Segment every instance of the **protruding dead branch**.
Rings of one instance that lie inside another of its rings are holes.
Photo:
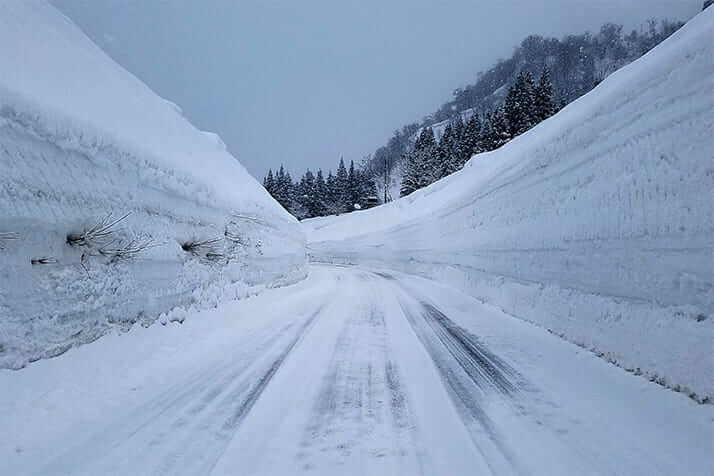
[[[236,233],[229,231],[227,227],[224,232],[224,236],[226,240],[230,241],[230,242],[245,246],[246,244],[245,239],[240,235]]]
[[[204,240],[191,240],[181,243],[180,245],[183,250],[194,255],[198,256],[212,254],[217,254],[216,247],[222,240],[222,238],[218,237]]]
[[[96,246],[101,247],[107,245],[107,241],[116,231],[115,226],[129,216],[132,212],[129,212],[117,219],[113,219],[112,214],[110,213],[90,228],[80,233],[71,233],[67,235],[67,243],[72,246]]]
[[[48,257],[42,257],[38,258],[32,258],[31,260],[31,264],[34,265],[38,265],[55,264],[58,262],[56,258]]]
[[[120,241],[114,240],[97,250],[97,254],[108,257],[113,261],[129,259],[146,250],[153,247],[158,246],[149,235],[141,235],[126,241]]]
[[[222,260],[225,256],[224,254],[220,253],[213,252],[209,252],[205,254],[205,258],[210,261],[214,261],[213,262]]]

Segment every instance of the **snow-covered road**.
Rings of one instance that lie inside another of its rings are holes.
[[[105,338],[54,359],[38,362],[19,372],[0,370],[0,474],[379,474],[647,474],[711,474],[714,427],[714,409],[630,374],[557,337],[433,281],[387,271],[353,267],[313,266],[308,280],[193,316],[183,325],[155,326]]]

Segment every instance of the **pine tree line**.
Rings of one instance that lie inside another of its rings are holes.
[[[480,73],[475,83],[454,91],[454,97],[433,114],[396,130],[387,143],[375,151],[355,172],[354,176],[360,175],[359,183],[369,184],[369,195],[376,195],[375,183],[386,189],[396,169],[402,169],[401,196],[406,195],[460,169],[471,155],[496,149],[592,89],[609,74],[640,57],[680,28],[684,23],[650,20],[639,30],[624,35],[622,26],[610,23],[603,25],[598,34],[569,35],[561,39],[532,35],[524,39],[510,59],[500,61],[486,72]],[[282,170],[266,177],[264,183],[273,196],[289,211],[299,218],[352,211],[355,205],[364,206],[365,194],[346,192],[348,186],[331,173],[325,179],[320,172],[314,175],[309,171],[296,183]],[[439,138],[435,137],[432,127],[450,121]],[[389,199],[387,192],[380,191],[380,198]],[[533,79],[540,71],[541,75],[537,84]],[[342,163],[343,175],[349,175]]]
[[[509,87],[515,84],[520,73],[540,74],[544,67],[549,68],[554,103],[560,108],[588,92],[611,73],[640,57],[669,36],[682,26],[683,22],[657,21],[651,18],[640,29],[625,33],[621,25],[610,23],[604,24],[596,34],[587,33],[566,36],[560,39],[532,35],[525,38],[510,58],[498,61],[494,66],[479,74],[474,83],[454,91],[452,100],[444,103],[437,111],[421,120],[397,129],[387,143],[372,154],[369,169],[383,177],[391,177],[393,169],[405,167],[405,163],[417,132],[431,126],[447,121],[460,114],[467,118],[473,111],[479,111],[483,117],[485,111],[493,111],[493,118],[497,124],[495,130],[500,130],[498,122],[503,120],[497,112]],[[495,137],[496,141],[503,141],[503,137]]]
[[[414,145],[406,155],[400,195],[405,196],[442,178],[462,168],[472,155],[497,149],[513,138],[527,131],[540,122],[555,114],[556,108],[553,103],[553,94],[549,71],[546,67],[542,72],[537,84],[529,72],[521,72],[513,85],[509,89],[503,105],[480,113],[475,113],[464,123],[460,113],[447,124],[438,142],[431,127],[423,128],[418,136]]]
[[[294,182],[289,172],[285,171],[283,165],[274,175],[271,168],[263,181],[263,186],[285,209],[298,219],[302,219],[350,212],[367,206],[369,197],[376,197],[377,192],[372,173],[368,172],[364,167],[355,167],[354,161],[350,161],[349,170],[341,157],[335,174],[330,170],[325,178],[321,169],[314,174],[309,168],[300,179]]]

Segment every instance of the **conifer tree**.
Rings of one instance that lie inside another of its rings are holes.
[[[328,176],[326,180],[327,194],[327,199],[326,201],[329,214],[339,214],[338,199],[338,194],[337,190],[336,177],[333,175],[331,169],[328,173]]]
[[[508,132],[511,137],[515,137],[529,130],[534,124],[534,86],[532,76],[528,73],[521,72],[517,77],[515,84],[510,87],[505,101],[504,108],[505,119],[508,124]]]
[[[480,138],[482,125],[481,120],[478,114],[474,112],[465,125],[463,137],[463,144],[467,154],[466,161],[473,155],[483,152]]]
[[[362,205],[361,192],[360,175],[358,170],[355,169],[354,163],[351,159],[348,173],[347,188],[347,196],[348,200],[347,205],[349,211],[354,210],[355,203],[356,204]]]
[[[377,197],[377,188],[375,178],[369,174],[368,174],[363,171],[361,174],[362,176],[362,195],[365,205],[369,197]]]
[[[340,160],[335,178],[335,204],[339,214],[350,210],[348,202],[349,202],[348,189],[348,173],[346,167],[345,167],[343,158],[341,156]]]
[[[403,197],[408,195],[420,188],[419,183],[419,175],[421,172],[421,165],[419,162],[418,154],[416,150],[411,150],[406,157],[400,190],[400,196]]]
[[[434,182],[434,173],[433,168],[429,166],[433,163],[433,158],[436,154],[437,144],[433,130],[431,127],[426,127],[420,135],[421,144],[419,150],[419,160],[421,171],[418,182],[420,189]]]
[[[437,146],[435,154],[430,158],[428,167],[430,176],[430,182],[433,182],[452,173],[455,169],[454,149],[457,138],[454,133],[452,124],[447,124]]]
[[[318,169],[315,179],[314,194],[314,204],[315,216],[324,216],[328,214],[328,194],[329,194],[322,170]]]
[[[555,110],[553,102],[553,90],[549,71],[547,67],[544,67],[534,94],[534,106],[537,122],[543,121],[554,114]]]
[[[292,181],[288,173],[286,173],[282,163],[275,179],[273,196],[286,210],[290,211],[291,207],[291,195]]]
[[[263,184],[264,187],[271,195],[272,196],[274,192],[275,184],[272,169],[269,169],[269,171],[267,175],[264,179]]]
[[[471,154],[466,135],[466,126],[460,113],[458,113],[452,122],[452,128],[454,136],[454,141],[452,150],[453,158],[451,173],[461,169],[466,161],[470,158]]]
[[[400,192],[400,196],[405,196],[420,188],[429,185],[433,180],[433,174],[430,168],[432,159],[436,153],[436,142],[433,131],[430,127],[423,129],[416,142],[412,150],[408,153]]]
[[[500,107],[493,110],[490,115],[489,146],[489,150],[493,150],[497,149],[509,141],[512,137],[509,132],[509,127],[504,110]]]
[[[301,182],[301,195],[300,200],[303,210],[303,218],[308,218],[317,216],[317,208],[318,208],[315,191],[315,178],[312,172],[308,168]]]

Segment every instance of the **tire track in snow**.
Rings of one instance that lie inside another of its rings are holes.
[[[262,362],[248,375],[242,378],[234,389],[226,394],[212,414],[204,418],[196,428],[200,431],[212,433],[204,440],[212,443],[202,450],[193,447],[193,451],[186,452],[186,448],[192,448],[192,443],[196,438],[196,431],[192,431],[172,455],[160,467],[154,474],[174,474],[178,471],[191,473],[204,472],[209,473],[220,458],[228,444],[242,422],[256,403],[291,352],[304,337],[324,308],[324,304],[318,308],[298,329],[294,336],[275,358],[269,359],[267,368]],[[189,472],[189,467],[202,459],[205,463]],[[211,453],[208,458],[205,453]]]
[[[421,312],[416,315],[407,303],[400,299],[402,311],[429,355],[444,383],[447,391],[472,438],[477,448],[483,456],[493,474],[523,474],[514,451],[509,448],[499,430],[484,407],[487,401],[500,400],[518,406],[514,401],[516,396],[525,385],[525,381],[516,370],[490,351],[473,335],[456,324],[432,304],[424,302],[415,296],[409,296],[418,303]]]
[[[428,303],[422,302],[421,305],[424,309],[423,316],[435,334],[443,345],[461,366],[473,382],[483,391],[496,390],[507,396],[511,396],[518,391],[521,377],[512,367],[490,351],[473,335],[453,322],[436,307]]]
[[[347,319],[336,341],[328,369],[322,381],[317,399],[314,403],[309,424],[305,429],[297,456],[302,471],[309,471],[325,464],[344,464],[350,461],[352,456],[359,456],[360,465],[370,466],[370,459],[378,468],[384,466],[403,467],[400,463],[406,459],[414,459],[416,468],[421,468],[421,451],[415,441],[415,430],[408,401],[396,363],[390,358],[387,343],[387,330],[383,311],[372,303],[369,308],[361,309]]]
[[[264,330],[249,340],[251,344],[236,355],[226,357],[229,363],[207,371],[194,373],[186,382],[178,383],[146,404],[138,407],[122,420],[52,461],[41,474],[94,474],[121,473],[123,467],[135,467],[137,461],[145,461],[146,474],[207,474],[218,460],[243,421],[290,353],[302,339],[325,306],[321,306],[299,324],[291,323],[275,329]]]

